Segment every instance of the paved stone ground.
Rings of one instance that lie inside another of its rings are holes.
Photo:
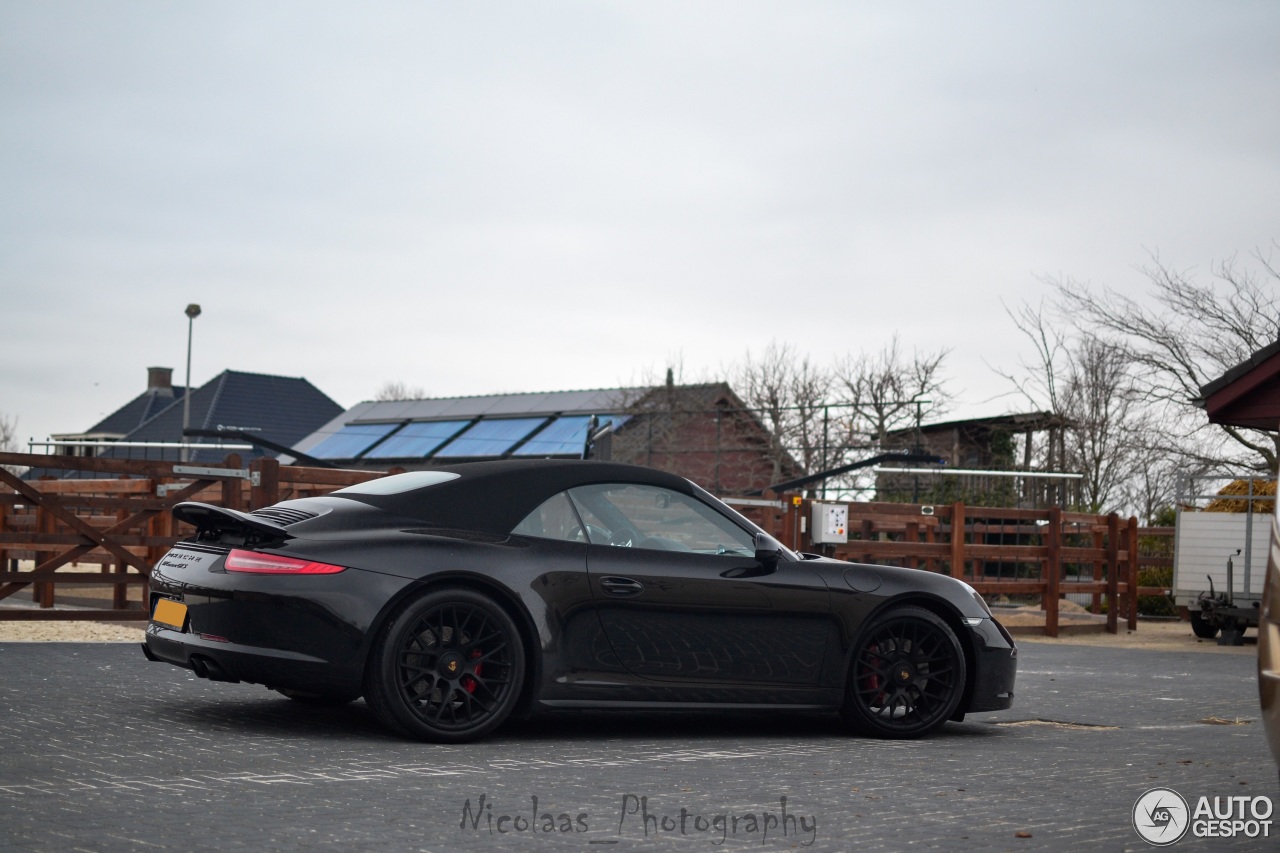
[[[258,687],[206,683],[178,668],[146,662],[134,645],[77,643],[2,643],[0,652],[0,849],[41,851],[288,850],[452,851],[457,850],[930,850],[1093,851],[1149,849],[1130,826],[1130,812],[1137,797],[1151,786],[1170,786],[1188,798],[1263,794],[1280,803],[1276,772],[1259,725],[1252,656],[1023,643],[1015,709],[949,725],[937,736],[918,742],[883,742],[847,736],[836,718],[796,715],[671,717],[589,715],[516,723],[481,744],[441,747],[398,740],[381,731],[361,701],[338,709],[308,709]],[[1174,850],[1260,850],[1275,844],[1244,839],[1200,841],[1187,837]],[[536,796],[539,830],[550,816],[551,832],[527,829]]]

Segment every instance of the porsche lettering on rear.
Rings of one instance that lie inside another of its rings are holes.
[[[157,564],[160,569],[181,570],[202,566],[214,559],[212,555],[173,549]]]

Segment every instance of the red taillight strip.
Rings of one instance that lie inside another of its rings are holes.
[[[236,549],[231,551],[225,559],[225,569],[232,572],[278,574],[334,574],[344,571],[345,567],[324,563]]]

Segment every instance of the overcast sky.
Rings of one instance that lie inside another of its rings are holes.
[[[929,3],[743,2],[80,3],[9,0],[0,5],[0,414],[17,417],[20,437],[84,430],[143,390],[148,365],[185,369],[188,302],[198,302],[192,380],[198,386],[226,368],[304,377],[346,407],[393,379],[438,396],[619,386],[682,357],[686,376],[706,376],[777,339],[827,363],[843,352],[880,349],[897,331],[905,348],[951,348],[947,370],[964,415],[997,414],[1017,405],[988,364],[1012,368],[1022,347],[1000,304],[1040,299],[1045,276],[1069,276],[1141,294],[1148,254],[1207,273],[1213,262],[1274,244],[1280,228],[1280,2]]]

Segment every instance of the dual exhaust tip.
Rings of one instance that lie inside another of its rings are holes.
[[[211,658],[201,655],[192,655],[189,662],[191,668],[199,678],[220,682],[239,683],[239,679],[232,676],[220,665]]]
[[[188,667],[200,678],[220,682],[239,683],[240,680],[229,673],[213,659],[204,655],[192,655],[188,661]],[[146,643],[141,644],[143,653],[148,660],[154,662],[167,662],[156,656]]]

